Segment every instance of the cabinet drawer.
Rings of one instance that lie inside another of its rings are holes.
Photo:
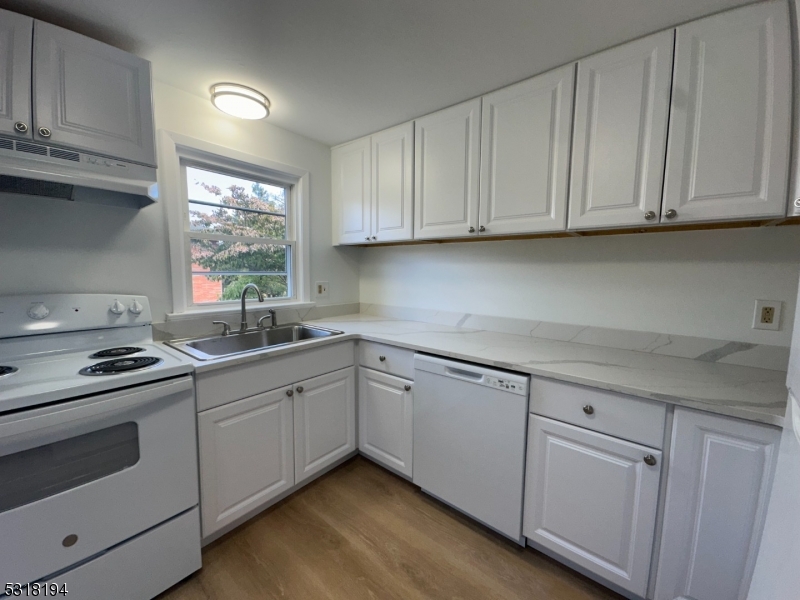
[[[307,349],[272,358],[268,358],[216,370],[197,373],[196,378],[197,410],[199,412],[295,383],[306,379],[339,370],[354,365],[354,342],[344,342],[311,349]]]
[[[378,343],[361,341],[359,345],[359,365],[410,380],[414,379],[414,351]]]
[[[663,441],[666,412],[666,404],[572,384],[563,383],[531,376],[530,389],[530,412],[620,438],[640,443],[653,448],[663,449]]]

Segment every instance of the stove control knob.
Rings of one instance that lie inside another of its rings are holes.
[[[143,310],[143,306],[136,300],[133,300],[132,304],[130,305],[129,310],[132,314],[137,315],[141,314]]]
[[[125,305],[118,300],[114,300],[116,301],[111,305],[110,310],[113,314],[120,315],[124,313],[126,309]]]
[[[29,317],[36,320],[40,320],[46,318],[50,313],[49,309],[42,303],[38,303],[33,305],[28,309],[27,313]]]

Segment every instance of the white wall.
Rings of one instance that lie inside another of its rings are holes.
[[[155,321],[161,321],[172,308],[169,254],[164,203],[176,200],[169,197],[140,211],[59,200],[0,195],[0,294],[51,292],[110,292],[145,294],[150,298]],[[191,95],[163,83],[154,82],[155,126],[310,171],[311,245],[310,259],[311,281],[330,281],[328,304],[358,302],[358,249],[335,249],[331,246],[330,207],[330,151],[327,146],[271,125],[268,121],[243,121],[226,116],[215,109],[208,100]]]
[[[800,226],[776,228],[703,231],[649,234],[372,248],[363,251],[361,267],[361,302],[373,303],[687,335],[789,346],[800,267]],[[783,300],[785,306],[781,332],[751,330],[755,299]]]

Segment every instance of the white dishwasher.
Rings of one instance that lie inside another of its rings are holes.
[[[415,385],[413,419],[413,482],[428,493],[523,545],[522,532],[523,489],[528,403],[529,377],[417,353],[415,357]]]

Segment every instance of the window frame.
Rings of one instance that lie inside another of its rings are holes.
[[[310,291],[309,244],[309,211],[308,207],[309,175],[308,171],[164,130],[159,130],[159,194],[164,201],[168,223],[172,280],[173,312],[167,314],[167,320],[177,320],[205,314],[221,314],[239,312],[240,300],[230,300],[211,303],[194,303],[192,296],[192,265],[190,257],[190,238],[226,239],[263,244],[275,244],[287,246],[290,253],[289,297],[265,299],[265,303],[258,303],[255,298],[247,298],[248,311],[287,306],[298,307],[314,305],[309,300]],[[191,231],[189,225],[188,187],[186,177],[186,166],[195,167],[286,187],[286,239],[250,238]]]

